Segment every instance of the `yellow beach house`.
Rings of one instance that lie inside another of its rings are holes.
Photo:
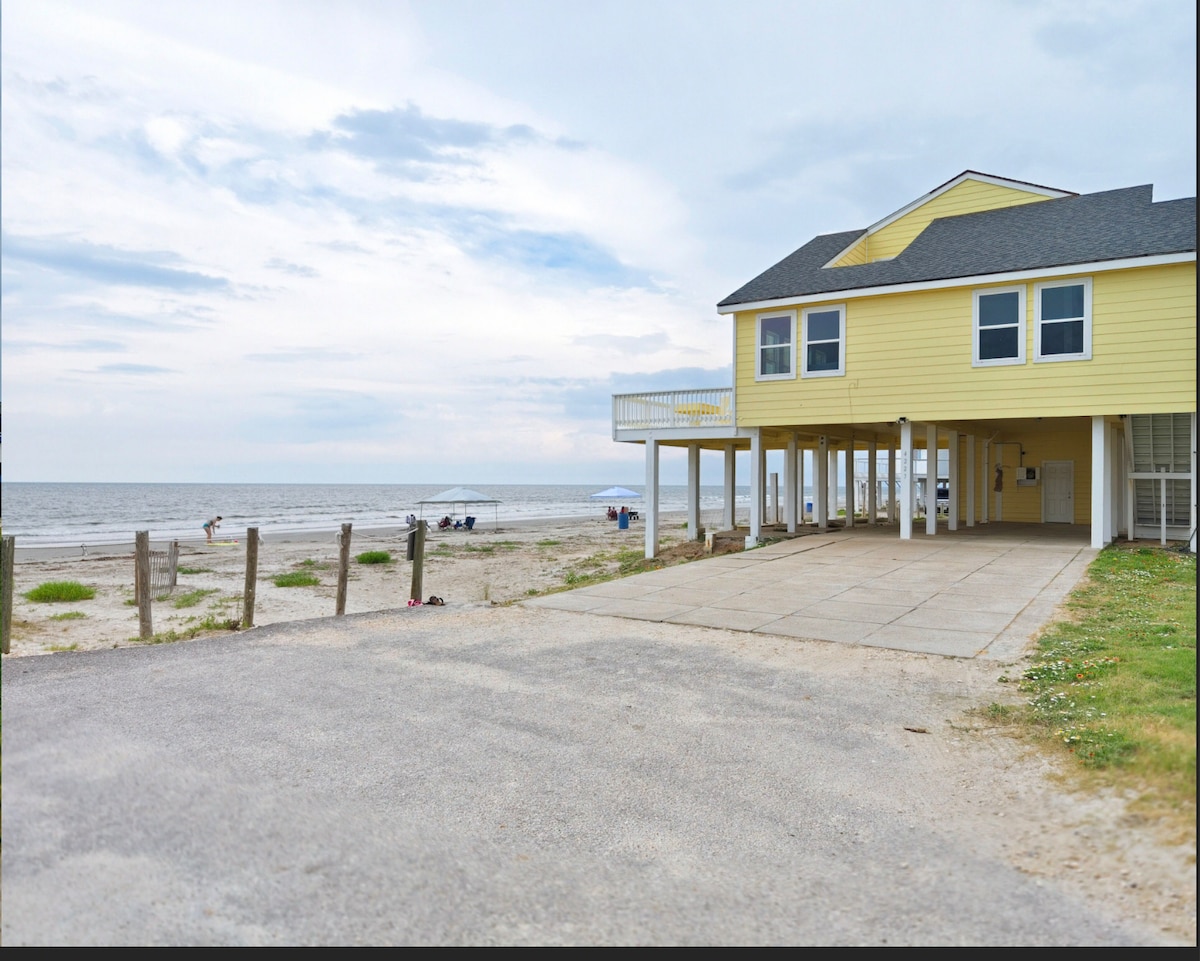
[[[646,557],[654,556],[658,537],[658,463],[662,445],[688,448],[689,533],[698,538],[700,452],[724,453],[724,526],[733,527],[735,453],[749,450],[750,513],[746,544],[762,540],[767,501],[766,453],[783,452],[783,496],[770,501],[781,527],[893,523],[900,539],[913,539],[922,482],[944,478],[945,507],[924,509],[923,537],[983,524],[1056,524],[1089,526],[1091,546],[1102,547],[1119,537],[1186,541],[1196,550],[1196,198],[1154,201],[1152,185],[1080,194],[968,170],[866,228],[818,236],[720,301],[716,309],[732,321],[734,386],[613,396],[613,439],[646,445]],[[802,499],[804,451],[810,451],[812,504]],[[845,487],[845,518],[837,519],[838,471]]]

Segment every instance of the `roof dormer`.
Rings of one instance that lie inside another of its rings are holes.
[[[846,267],[892,259],[901,254],[916,237],[935,219],[1073,196],[1070,192],[968,170],[879,221],[827,263],[825,267]]]

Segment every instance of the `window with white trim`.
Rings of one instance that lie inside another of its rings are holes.
[[[845,304],[804,309],[802,317],[803,363],[801,372],[803,377],[842,376],[845,372]]]
[[[1035,285],[1035,361],[1091,360],[1091,335],[1092,287],[1091,278],[1077,278],[1069,280],[1041,282]]]
[[[758,315],[756,327],[757,358],[756,367],[756,380],[791,379],[795,377],[796,339],[796,315],[794,310],[780,313]]]
[[[1026,286],[1021,285],[1009,287],[973,290],[973,327],[972,332],[973,354],[972,365],[977,367],[1018,364],[1025,363],[1025,346]]]

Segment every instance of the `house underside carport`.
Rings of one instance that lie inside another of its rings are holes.
[[[724,458],[723,528],[734,530],[737,452],[749,452],[750,517],[744,543],[753,547],[762,541],[768,502],[767,454],[778,451],[783,457],[782,497],[771,500],[789,534],[809,525],[821,531],[835,524],[895,524],[900,540],[1004,522],[1089,526],[1091,547],[1102,547],[1118,538],[1185,541],[1196,550],[1196,416],[1194,412],[957,421],[949,411],[944,419],[917,422],[900,414],[893,422],[738,426],[732,388],[621,395],[613,397],[613,440],[646,445],[645,553],[655,556],[659,529],[659,455],[662,447],[684,447],[688,453],[688,535],[700,538],[700,453],[717,452]],[[942,462],[949,496],[944,518],[937,508],[918,513],[919,463],[927,466],[925,499],[932,505],[933,470]],[[845,486],[844,519],[838,522],[838,486]],[[811,512],[801,498],[806,486],[812,487]],[[804,477],[806,450],[814,477]]]

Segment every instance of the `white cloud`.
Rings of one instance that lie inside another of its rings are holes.
[[[639,452],[610,442],[607,394],[686,366],[705,388],[730,364],[728,321],[715,315],[715,302],[818,232],[864,226],[967,167],[1083,191],[1157,181],[1161,197],[1194,193],[1194,46],[1155,42],[1164,15],[1171,36],[1194,35],[1194,13],[1151,4],[827,4],[609,3],[587,8],[556,3],[174,2],[7,0],[3,7],[4,369],[11,479],[143,480],[336,478],[337,464],[387,480],[439,480],[438,465],[462,467],[481,480],[592,479],[588,465],[639,462]]]

